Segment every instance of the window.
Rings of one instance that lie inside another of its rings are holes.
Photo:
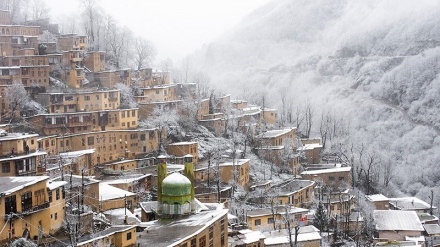
[[[131,240],[132,236],[132,234],[133,233],[129,232],[126,234],[127,240]]]
[[[32,192],[27,192],[21,195],[22,207],[22,212],[30,210],[32,207]]]
[[[132,115],[130,116],[135,117],[136,115],[136,111],[134,110],[132,110]]]
[[[141,134],[140,137],[140,138],[141,141],[145,141],[146,139],[146,135],[145,134]]]
[[[87,138],[88,142],[88,145],[94,145],[94,137],[92,136],[93,137],[89,137]]]
[[[89,101],[90,100],[90,96],[84,96],[84,99],[85,101]]]
[[[57,220],[57,213],[54,214],[54,219]]]
[[[255,222],[255,226],[261,225],[261,219],[256,219]]]
[[[197,240],[196,239],[192,239],[190,243],[190,247],[196,247],[196,244]]]
[[[199,247],[206,247],[206,236],[204,236],[200,238],[199,241]]]
[[[11,195],[13,196],[5,197],[5,214],[15,213],[17,212],[16,203],[16,195]]]
[[[96,100],[99,100],[99,95],[96,95]]]
[[[73,96],[65,96],[64,100],[67,101],[72,101],[73,100]]]
[[[10,166],[9,162],[5,162],[7,163],[2,163],[2,173],[9,173],[10,171]]]
[[[82,146],[85,146],[85,140],[86,139],[82,138]]]
[[[36,201],[36,205],[40,205],[44,203],[45,201],[45,196],[44,189],[39,190],[34,192],[34,196]]]
[[[273,224],[274,222],[274,218],[272,217],[270,218],[268,218],[268,224]]]
[[[60,190],[58,189],[56,189],[56,200],[59,200],[60,198]]]
[[[214,236],[213,226],[210,226],[209,231],[209,245],[210,247],[214,247],[213,244],[213,234]]]
[[[49,202],[52,202],[52,191],[49,191],[48,194]]]
[[[122,112],[121,113],[121,118],[125,118],[125,111],[124,111]]]

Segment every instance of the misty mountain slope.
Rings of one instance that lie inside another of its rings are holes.
[[[217,90],[232,93],[236,97],[257,101],[265,94],[267,104],[278,108],[282,116],[282,97],[286,96],[295,108],[307,101],[313,104],[316,110],[314,135],[319,136],[318,124],[321,111],[349,119],[350,135],[343,142],[366,146],[369,151],[380,154],[378,177],[382,175],[385,162],[392,163],[393,175],[391,186],[385,188],[378,183],[379,190],[388,194],[408,193],[426,198],[426,191],[432,188],[440,192],[440,169],[438,165],[440,158],[440,139],[438,135],[440,124],[440,83],[439,79],[440,39],[440,2],[425,0],[415,2],[410,0],[369,1],[355,0],[316,1],[296,0],[275,0],[256,10],[232,30],[217,41],[200,49],[192,57],[201,68],[212,76],[213,85]]]

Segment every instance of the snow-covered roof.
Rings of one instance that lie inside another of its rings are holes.
[[[131,192],[124,190],[118,188],[104,183],[99,183],[99,196],[100,196],[99,200],[102,201],[110,200],[112,199],[123,198],[126,196],[134,196],[135,194]]]
[[[312,187],[315,183],[314,181],[306,180],[292,180],[292,181],[282,186],[280,186],[280,194],[285,195],[290,195],[296,192],[309,187]]]
[[[15,156],[6,158],[0,159],[0,162],[7,161],[16,160],[20,160],[26,158],[28,158],[36,156],[46,155],[47,153],[45,151],[37,150],[36,152],[30,153],[28,154]]]
[[[351,171],[351,167],[338,167],[336,168],[325,169],[315,170],[311,170],[302,172],[301,175],[312,175],[323,174],[330,173],[343,172],[347,172]]]
[[[251,160],[249,159],[236,159],[235,162],[226,162],[219,164],[220,167],[225,166],[233,166],[233,165],[237,166],[241,166],[249,162]]]
[[[312,150],[316,148],[320,148],[324,147],[320,144],[314,143],[316,144],[306,144],[301,147],[297,149],[297,151],[310,150]]]
[[[374,210],[373,215],[374,221],[376,225],[376,230],[393,231],[401,230],[416,231],[425,231],[415,211],[411,211],[391,210]]]
[[[132,225],[128,226],[124,225],[122,226],[111,226],[111,227],[100,232],[95,233],[86,235],[80,238],[79,239],[77,243],[78,246],[82,246],[91,243],[100,239],[108,237],[116,233],[123,232],[130,230],[136,227]],[[71,246],[69,245],[64,245],[67,246]]]
[[[49,190],[53,190],[60,187],[65,185],[68,184],[67,181],[48,181],[47,183],[47,187]]]
[[[34,137],[38,137],[39,136],[38,134],[22,133],[7,133],[7,135],[1,136],[0,137],[0,141],[5,141],[14,140],[25,139]]]
[[[93,154],[95,151],[95,149],[86,149],[84,150],[74,151],[70,152],[60,153],[59,155],[63,158],[74,158],[79,157],[83,155],[89,154]]]
[[[23,176],[21,177],[0,177],[0,194],[8,195],[25,188],[26,187],[33,185],[37,183],[48,179],[50,177],[46,176]]]
[[[186,145],[197,144],[197,142],[177,142],[169,144],[169,146],[173,146]]]
[[[222,204],[213,204],[209,205],[205,204],[210,209],[208,210],[199,212],[195,214],[175,219],[152,221],[154,222],[148,222],[146,230],[137,234],[137,240],[140,246],[153,246],[157,247],[174,246],[179,246],[179,244],[195,236],[206,229],[215,222],[225,216],[227,218],[228,210],[224,208]]]
[[[266,237],[264,241],[265,246],[278,246],[282,244],[288,244],[290,240],[289,239],[288,232],[286,229],[282,229],[282,230],[263,233]],[[312,225],[308,226],[300,227],[298,232],[297,239],[298,242],[305,242],[309,241],[320,240],[321,236],[318,229]],[[292,239],[296,238],[295,237],[295,231],[293,228],[292,233]]]
[[[394,247],[419,247],[423,246],[419,244],[415,241],[395,241],[391,242],[389,241],[387,242],[380,242],[376,243],[376,246],[381,247],[379,246]]]
[[[260,134],[255,137],[258,138],[265,139],[278,137],[286,134],[297,128],[290,128],[288,129],[274,130],[270,130]]]
[[[388,200],[390,199],[385,196],[381,194],[375,194],[373,195],[367,195],[365,196],[368,201],[374,202],[385,201],[390,201]]]
[[[403,197],[399,198],[389,198],[389,203],[395,207],[401,210],[419,210],[430,209],[430,204],[423,201],[416,197]],[[433,206],[434,210],[437,207]]]
[[[248,211],[247,214],[248,217],[258,217],[262,216],[271,215],[272,214],[272,210],[270,208],[266,208],[264,209],[257,209]],[[290,206],[287,210],[288,210],[287,213],[290,214],[306,213],[310,210],[309,209],[301,208]],[[278,214],[282,215],[286,213],[286,208],[285,206],[277,206],[275,209],[276,214]]]
[[[108,185],[117,184],[126,184],[136,182],[147,177],[151,176],[153,174],[143,174],[145,175],[141,175],[129,177],[119,178],[121,179],[109,180],[103,181],[100,183],[110,184]]]
[[[157,208],[158,202],[156,201],[149,201],[145,202],[139,202],[139,205],[144,212],[152,212],[154,208],[155,209]]]
[[[436,224],[424,224],[423,226],[428,235],[439,235],[440,233],[440,225]]]
[[[132,225],[137,224],[141,222],[129,209],[123,208],[117,208],[119,209],[115,209],[104,211],[103,214],[105,215],[107,219],[109,219],[112,225],[123,225],[125,220],[125,215],[127,215],[127,224]]]
[[[280,146],[265,146],[254,148],[257,150],[282,150],[286,147],[282,145]]]
[[[235,104],[242,103],[246,103],[249,101],[243,100],[237,100],[231,99],[230,102],[233,103],[237,103]]]
[[[239,232],[241,234],[236,237],[245,244],[249,244],[258,242],[260,239],[264,239],[266,237],[259,231],[243,230]]]

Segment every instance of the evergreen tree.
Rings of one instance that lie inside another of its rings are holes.
[[[318,207],[315,214],[314,213],[314,218],[313,225],[319,229],[322,232],[328,224],[329,222],[329,220],[323,204],[320,200]]]

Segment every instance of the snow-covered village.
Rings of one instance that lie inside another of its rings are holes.
[[[160,45],[146,38],[107,12],[104,0],[78,0],[77,16],[66,15],[59,19],[49,17],[50,1],[36,0],[1,0],[0,6],[0,246],[27,247],[41,246],[126,247],[154,246],[203,247],[233,247],[406,246],[423,247],[440,246],[438,167],[438,123],[425,105],[437,110],[438,103],[427,100],[429,93],[415,107],[402,85],[390,90],[396,81],[417,80],[419,64],[434,55],[416,53],[440,45],[416,31],[418,39],[429,40],[429,45],[420,41],[399,54],[387,46],[388,39],[373,41],[389,48],[365,48],[355,37],[362,28],[346,31],[344,21],[364,23],[391,9],[376,2],[370,4],[335,1],[334,6],[323,1],[265,1],[228,34],[177,62],[168,58],[160,61]],[[326,28],[308,19],[302,8],[308,13],[320,13],[322,23],[340,23]],[[331,40],[323,45],[306,46],[316,31],[321,38]],[[392,32],[401,15],[395,15],[388,24],[373,26]],[[372,14],[359,20],[348,13],[359,9]],[[147,8],[145,3],[125,1],[142,9]],[[413,10],[409,2],[397,11]],[[414,30],[422,30],[420,22],[412,22]],[[292,23],[288,16],[295,16],[295,27],[280,22]],[[257,36],[258,32],[271,36],[270,40]],[[390,41],[395,49],[403,45],[397,41]],[[399,66],[407,66],[412,72],[402,72]],[[439,19],[439,13],[434,11],[429,16]],[[437,9],[427,3],[420,8]],[[405,15],[410,21],[421,16]],[[303,38],[292,38],[286,33],[293,33]]]

